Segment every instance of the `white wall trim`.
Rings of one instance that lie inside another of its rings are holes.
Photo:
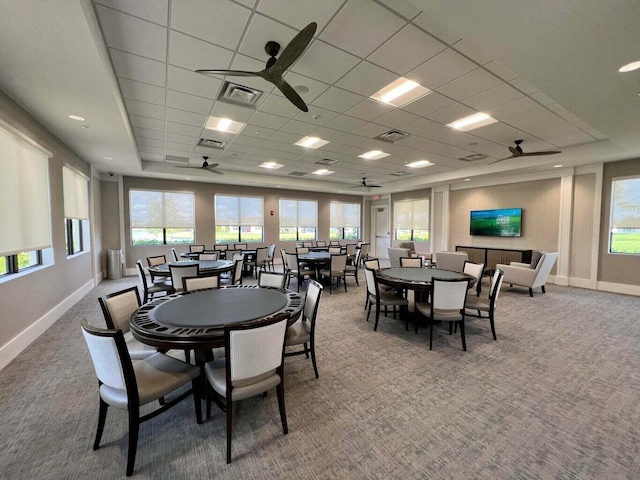
[[[6,366],[52,325],[74,305],[95,287],[93,279],[86,283],[79,289],[63,300],[39,319],[17,335],[6,344],[0,348],[0,371]]]
[[[640,285],[633,285],[614,283],[610,282],[598,281],[597,284],[597,290],[615,293],[631,295],[640,296]]]
[[[567,286],[571,285],[570,284],[570,278],[565,276],[555,275],[553,281],[556,285]]]
[[[587,289],[595,290],[593,283],[590,279],[571,277],[569,279],[569,286],[570,286]]]
[[[513,184],[557,178],[573,174],[573,167],[566,167],[540,172],[533,172],[521,175],[505,176],[496,178],[480,179],[472,179],[472,181],[460,183],[453,183],[449,186],[451,191],[462,190],[493,186],[509,184]]]
[[[568,285],[568,278],[570,270],[571,232],[573,221],[572,215],[573,211],[574,191],[574,179],[572,175],[561,176],[559,219],[558,244],[559,257],[556,266],[556,276],[560,278],[564,285]]]

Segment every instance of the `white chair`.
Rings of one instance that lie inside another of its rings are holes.
[[[465,252],[436,252],[435,257],[435,261],[438,269],[452,271],[462,273],[464,268],[464,264],[468,259],[468,254]]]
[[[325,247],[327,246],[326,241],[323,241],[320,240],[316,241],[316,246],[319,247]]]
[[[188,292],[196,290],[215,288],[219,288],[219,276],[215,275],[209,276],[182,277],[182,287],[184,292]]]
[[[396,307],[404,308],[408,308],[408,303],[407,299],[391,291],[381,291],[378,284],[376,271],[371,268],[365,267],[365,275],[367,290],[367,297],[368,311],[366,319],[368,322],[371,311],[372,304],[375,303],[376,307],[376,317],[374,327],[374,331],[377,331],[381,306],[392,306],[394,309],[394,318]],[[408,331],[408,319],[406,322],[406,328]]]
[[[336,286],[339,287],[340,281],[343,280],[345,292],[347,292],[346,279],[346,272],[347,254],[331,254],[330,258],[329,269],[321,269],[318,274],[322,277],[328,277],[329,279],[330,295],[332,292],[332,279],[336,277]]]
[[[431,303],[416,302],[415,306],[416,310],[426,316],[429,321],[429,334],[430,350],[432,350],[433,330],[434,321],[449,322],[449,333],[452,334],[453,326],[453,322],[460,325],[461,338],[464,352],[467,350],[466,345],[464,324],[465,316],[465,305],[470,279],[466,278],[444,279],[433,278],[432,282]],[[418,323],[416,323],[416,334],[418,331]]]
[[[157,353],[157,349],[148,345],[141,343],[131,335],[129,320],[131,316],[141,305],[138,289],[136,286],[121,290],[98,298],[104,317],[107,328],[111,330],[122,330],[127,349],[131,358],[135,360],[143,359]]]
[[[468,309],[477,311],[478,315],[467,313],[469,315],[480,318],[489,318],[491,329],[494,340],[497,340],[495,329],[495,311],[497,307],[497,301],[503,281],[504,273],[498,268],[497,268],[492,278],[489,294],[488,298],[468,296],[465,303],[465,308]],[[481,312],[486,312],[489,317],[484,317]]]
[[[342,247],[334,245],[335,246],[329,246],[328,249],[328,253],[333,254],[340,254],[342,251]]]
[[[315,351],[315,327],[319,303],[323,287],[316,280],[310,280],[307,289],[303,311],[301,318],[288,328],[285,337],[285,346],[289,347],[302,345],[304,349],[295,351],[289,351],[285,353],[286,357],[305,354],[308,358],[311,355],[312,364],[314,369],[315,377],[319,379]]]
[[[247,243],[235,243],[234,246],[235,249],[240,250],[245,250],[249,249],[246,247],[248,247]]]
[[[390,265],[392,267],[400,267],[400,258],[405,257],[410,257],[410,250],[406,248],[401,248],[389,247],[387,248]]]
[[[201,424],[201,402],[195,393],[198,388],[198,379],[201,368],[160,353],[156,353],[133,364],[130,357],[122,330],[116,329],[105,330],[88,325],[85,319],[81,323],[83,334],[93,362],[96,375],[99,380],[99,420],[93,450],[99,448],[109,406],[128,411],[129,419],[128,449],[126,475],[130,476],[133,472],[137,448],[139,425],[165,411],[194,393],[197,423]],[[191,382],[192,388],[148,414],[141,416],[139,408],[162,398]]]
[[[354,256],[351,260],[351,264],[348,263],[345,268],[345,276],[354,276],[357,285],[359,286],[358,273],[361,255],[361,250],[357,249]]]
[[[422,257],[400,257],[400,267],[417,268],[423,268],[424,266]]]
[[[218,259],[218,253],[216,252],[208,252],[206,253],[199,253],[198,258],[198,260],[203,261],[217,261]]]
[[[199,275],[199,268],[197,264],[193,265],[171,265],[170,263],[169,267],[171,275],[172,283],[175,291],[178,292],[182,291],[183,287],[182,278],[185,277],[194,277]]]
[[[311,269],[307,268],[299,262],[297,254],[294,254],[285,252],[286,262],[289,276],[297,278],[297,291],[300,292],[300,286],[304,281],[305,277],[311,277],[315,276],[315,271]]]
[[[287,275],[282,273],[271,272],[261,271],[259,275],[258,285],[261,287],[272,287],[281,289],[285,288],[285,286],[287,279]]]
[[[171,250],[172,256],[174,261],[179,261],[179,258],[175,248],[172,247]]]
[[[532,268],[531,264],[516,262],[511,262],[510,265],[498,264],[496,267],[504,271],[504,283],[508,283],[511,286],[515,285],[528,287],[530,296],[533,297],[533,288],[537,287],[541,287],[542,292],[546,293],[545,288],[545,284],[558,256],[557,252],[551,253],[542,253],[535,266]]]
[[[160,277],[150,285],[147,280],[146,273],[141,261],[137,259],[136,264],[139,278],[142,284],[145,304],[157,294],[160,293],[165,294],[172,293],[174,289],[172,283],[165,278],[167,277]]]
[[[299,254],[308,254],[310,251],[310,247],[306,246],[302,246],[304,247],[296,247],[296,253]]]
[[[275,271],[275,265],[274,261],[276,246],[275,244],[270,244],[268,248],[266,261],[266,265],[271,271]]]
[[[270,320],[251,324],[225,326],[225,357],[205,364],[204,370],[209,384],[215,395],[213,399],[226,413],[227,427],[227,464],[231,463],[233,402],[256,396],[276,387],[281,421],[284,435],[288,433],[286,417],[283,380],[284,374],[284,341],[288,318],[288,314],[283,314]],[[207,388],[207,418],[210,418],[211,391]]]
[[[157,256],[153,256],[145,258],[149,267],[160,265],[167,263],[166,256],[164,255],[158,255]],[[160,275],[149,272],[151,277],[151,280],[154,281],[157,279],[170,280],[170,277],[167,275]]]
[[[205,248],[205,245],[189,245],[189,249],[190,253],[200,253],[204,252]]]
[[[256,254],[254,258],[246,263],[250,267],[254,268],[255,276],[258,279],[258,274],[260,270],[265,269],[266,265],[267,257],[267,247],[256,248]]]
[[[475,278],[476,290],[476,296],[479,296],[481,292],[481,288],[482,278],[484,271],[484,264],[478,264],[466,261],[468,262],[464,262],[463,273],[471,275]]]

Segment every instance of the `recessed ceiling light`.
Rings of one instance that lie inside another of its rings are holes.
[[[278,169],[283,167],[284,165],[272,161],[270,162],[265,162],[260,165],[259,166],[259,167],[269,169]]]
[[[380,102],[398,107],[401,107],[410,103],[427,94],[431,93],[431,90],[415,82],[402,77],[381,89],[370,97],[371,98]]]
[[[359,155],[359,158],[361,158],[369,160],[375,160],[383,158],[389,156],[390,154],[381,151],[375,150],[374,151],[370,151],[365,153],[361,155]]]
[[[69,115],[69,118],[73,120],[80,121],[85,121],[85,118],[80,116],[74,115]]]
[[[113,160],[113,157],[104,157],[105,160]]]
[[[227,118],[223,118],[210,116],[206,123],[205,128],[208,129],[235,134],[237,134],[241,132],[245,125],[245,123],[237,122]]]
[[[191,177],[186,177],[187,180],[191,180]]]
[[[335,173],[336,172],[325,169],[320,169],[310,173],[313,173],[311,174],[323,176],[328,175]]]
[[[88,125],[82,125],[81,128],[86,129],[90,128],[89,127]]]
[[[625,73],[626,72],[630,72],[640,68],[640,61],[636,61],[631,63],[630,63],[621,67],[620,67],[618,71],[621,72]]]
[[[406,164],[407,167],[414,168],[421,168],[433,165],[433,163],[426,160],[421,160]]]
[[[562,164],[558,164],[553,166],[555,167],[553,168],[559,168],[564,166]]]
[[[466,182],[470,181],[470,178],[465,178],[464,181]]]
[[[484,113],[476,113],[476,114],[466,117],[446,125],[452,128],[463,131],[468,131],[497,122],[497,120]]]
[[[296,145],[316,149],[330,143],[330,142],[321,139],[317,137],[307,137],[303,137],[303,138],[294,144]]]

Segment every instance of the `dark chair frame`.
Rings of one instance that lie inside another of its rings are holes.
[[[429,346],[432,351],[433,330],[434,320],[434,307],[433,294],[434,290],[433,286],[436,282],[459,283],[467,282],[467,287],[465,291],[465,300],[463,303],[463,307],[460,311],[462,318],[461,320],[448,322],[449,324],[449,334],[452,335],[454,324],[460,325],[461,341],[462,341],[463,351],[467,351],[466,343],[464,322],[465,320],[465,312],[464,303],[466,303],[466,298],[469,288],[470,278],[433,278],[432,281],[431,300],[430,307],[430,314],[428,318],[429,324]],[[416,322],[416,334],[418,330],[418,322]]]
[[[105,320],[108,329],[113,330],[117,329],[121,329],[120,327],[115,325],[108,308],[106,302],[107,299],[127,293],[131,291],[135,291],[135,293],[139,307],[142,305],[138,288],[137,286],[133,286],[119,291],[108,294],[98,298],[99,303],[101,307]]]
[[[317,300],[310,319],[305,316],[303,312],[299,321],[304,321],[309,320],[311,324],[310,327],[310,340],[308,344],[306,343],[303,344],[303,350],[286,352],[285,357],[295,356],[305,354],[307,359],[311,355],[312,364],[313,366],[316,379],[320,378],[319,377],[315,352],[315,327],[319,305],[323,290],[323,286],[318,282],[310,278],[307,288],[307,294],[308,296],[309,285],[313,284],[319,288],[319,292]]]

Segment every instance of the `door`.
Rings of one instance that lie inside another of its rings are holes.
[[[372,207],[372,237],[374,241],[372,242],[371,247],[373,251],[372,255],[381,259],[388,259],[388,254],[387,249],[389,246],[389,231],[388,227],[389,223],[388,214],[388,207]]]

